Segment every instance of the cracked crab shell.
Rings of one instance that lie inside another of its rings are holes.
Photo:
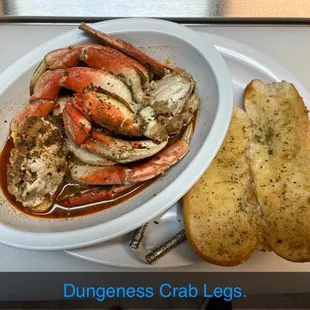
[[[0,243],[27,249],[47,250],[71,249],[106,241],[129,232],[166,211],[176,203],[194,184],[206,170],[216,154],[225,136],[230,122],[233,104],[233,94],[231,78],[225,63],[220,54],[210,42],[192,30],[184,26],[165,21],[149,19],[136,19],[117,19],[100,23],[92,24],[92,27],[121,38],[138,47],[146,47],[145,52],[163,63],[169,58],[171,65],[183,68],[191,74],[195,80],[200,100],[198,115],[193,136],[190,145],[190,151],[182,160],[172,167],[149,187],[137,195],[114,207],[100,212],[81,217],[73,218],[69,220],[32,217],[21,213],[10,204],[0,192]],[[70,45],[92,43],[92,39],[77,28],[41,45],[19,59],[0,75],[0,101],[1,119],[6,119],[8,123],[0,122],[0,143],[2,148],[8,136],[10,122],[16,114],[29,98],[29,85],[35,69],[47,53],[58,48],[62,48]]]

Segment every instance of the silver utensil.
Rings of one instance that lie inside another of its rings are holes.
[[[152,249],[147,249],[143,246],[142,241],[144,237],[148,223],[147,223],[142,226],[136,229],[133,233],[132,239],[130,240],[129,245],[134,255],[138,258],[144,262],[148,264],[153,264],[157,260],[174,248],[182,243],[187,240],[186,235],[184,229],[179,232],[175,235],[162,244]]]

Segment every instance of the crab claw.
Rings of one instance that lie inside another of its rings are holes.
[[[34,92],[30,99],[30,103],[39,100],[45,100],[56,101],[59,92],[62,87],[65,88],[70,89],[76,92],[82,92],[86,89],[90,89],[102,91],[115,97],[134,111],[139,108],[133,100],[130,92],[126,85],[120,79],[109,73],[101,70],[82,67],[73,67],[75,68],[51,70],[44,73],[37,82],[34,87]]]
[[[110,95],[115,97],[130,108],[134,110],[136,104],[133,102],[131,93],[124,83],[113,75],[107,72],[100,70],[87,68],[77,67],[73,67],[75,68],[66,69],[64,78],[62,82],[63,86],[78,92],[81,92],[88,88],[101,91],[102,90]]]
[[[74,106],[86,117],[116,133],[133,137],[139,137],[144,136],[157,141],[162,142],[168,140],[168,135],[163,125],[160,124],[157,120],[154,111],[151,107],[147,107],[140,111],[138,115],[129,110],[126,106],[114,98],[107,95],[89,91],[75,94]]]
[[[100,49],[89,47],[87,50],[85,60],[84,60],[86,64],[93,68],[104,70],[110,72],[117,77],[123,81],[128,87],[132,93],[134,101],[138,104],[140,104],[143,102],[144,94],[142,87],[141,79],[139,74],[134,67],[126,63],[116,56],[110,53],[105,53],[105,47]]]
[[[18,113],[12,121],[10,125],[10,130],[13,132],[18,132],[28,117],[33,116],[43,117],[46,116],[52,111],[53,107],[53,101],[43,100],[39,100],[32,103],[25,105],[23,109]]]
[[[78,65],[79,62],[83,62],[91,68],[107,71],[120,79],[129,87],[132,92],[135,102],[142,103],[143,97],[143,93],[142,86],[148,86],[150,81],[149,73],[146,68],[142,66],[139,62],[115,49],[97,44],[83,44],[81,45],[77,45],[66,48],[54,50],[48,53],[37,68],[32,78],[30,85],[30,95],[33,95],[35,85],[40,77],[48,70],[63,69],[72,68]]]
[[[64,108],[63,113],[63,119],[65,130],[67,135],[71,141],[77,144],[81,144],[86,141],[91,130],[91,124],[73,105],[72,100],[71,100],[69,101],[68,101]]]
[[[29,102],[18,114],[14,119],[11,125],[12,131],[18,131],[20,127],[28,116],[45,116],[49,114],[55,106],[54,114],[62,113],[59,105],[57,108],[58,95],[61,88],[65,88],[70,89],[76,92],[82,92],[89,89],[95,91],[103,92],[118,99],[117,100],[123,103],[133,114],[141,110],[142,106],[133,101],[131,93],[125,84],[119,79],[110,73],[100,70],[82,67],[73,67],[75,68],[63,69],[59,69],[47,71],[40,77],[34,86],[33,93],[29,100]]]
[[[164,76],[166,72],[166,67],[154,59],[150,57],[134,46],[128,42],[124,41],[120,39],[110,35],[102,32],[91,27],[84,23],[80,23],[79,29],[96,38],[103,42],[104,44],[114,48],[126,54],[135,59],[148,68],[160,77]]]

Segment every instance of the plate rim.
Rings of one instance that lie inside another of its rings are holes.
[[[270,76],[274,77],[276,81],[282,81],[276,75],[283,73],[286,77],[291,78],[289,82],[294,84],[303,98],[308,100],[310,107],[310,93],[302,83],[298,79],[298,78],[282,65],[268,55],[246,44],[221,36],[200,31],[197,31],[200,35],[208,37],[217,49],[223,54],[228,55],[227,57],[240,59],[242,58],[244,62],[252,64],[252,66],[260,69],[264,68],[266,69],[265,65],[271,65],[267,67],[273,67]],[[137,269],[143,269],[148,270],[153,268],[156,269],[163,269],[172,268],[187,267],[199,264],[209,264],[200,259],[198,263],[193,262],[189,264],[183,265],[157,266],[155,265],[149,266],[141,262],[139,266],[132,266],[116,264],[112,262],[105,262],[89,257],[82,255],[84,254],[75,253],[74,250],[63,250],[68,255],[83,260],[95,263],[97,264],[115,267]],[[232,269],[227,270],[225,268],[221,271],[232,271]],[[305,267],[305,271],[309,271],[309,267]],[[277,74],[272,73],[272,71],[277,71]],[[77,250],[84,250],[81,248]],[[237,54],[241,57],[237,57]],[[119,245],[123,247],[123,244]],[[255,61],[256,67],[254,64]]]
[[[175,181],[166,188],[179,188],[180,184],[184,182],[182,195],[180,191],[165,203],[161,203],[162,197],[161,193],[152,198],[152,205],[148,202],[133,210],[121,216],[110,221],[89,227],[66,232],[28,232],[10,227],[4,223],[0,223],[1,238],[0,243],[16,248],[34,250],[55,250],[74,249],[101,243],[132,231],[141,225],[171,208],[196,182],[208,167],[219,149],[226,135],[232,114],[233,96],[232,81],[226,63],[211,42],[203,38],[195,31],[177,23],[149,18],[121,18],[113,20],[100,22],[92,24],[93,27],[109,32],[144,30],[162,32],[176,36],[196,47],[205,58],[206,53],[213,55],[213,63],[207,61],[216,78],[219,92],[218,109],[214,120],[214,124],[210,130],[208,137],[204,140],[200,152],[196,154],[190,165],[183,170]],[[72,37],[77,40],[80,33],[78,28],[66,32],[51,39],[31,50],[8,67],[0,76],[0,81],[4,86],[2,92],[14,83],[14,79],[9,79],[15,74],[18,67],[28,60],[28,68],[32,65],[34,56],[43,57],[51,45],[57,45],[57,41]],[[135,222],[121,230],[116,227],[123,227],[121,223],[126,223],[130,217],[135,218]],[[190,167],[195,174],[191,173],[192,177],[191,182],[185,182]],[[213,143],[216,147],[212,150],[208,150],[208,143]],[[148,210],[147,215],[141,216],[141,210]],[[209,154],[210,160],[205,162],[205,154]],[[221,119],[224,111],[225,118]],[[226,91],[229,86],[231,91]],[[158,205],[163,205],[159,209]],[[105,232],[107,236],[102,236]]]

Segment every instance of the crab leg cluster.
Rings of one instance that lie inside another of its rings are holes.
[[[71,168],[72,179],[80,183],[92,185],[110,185],[114,184],[125,185],[139,183],[151,179],[164,172],[186,155],[189,150],[189,145],[193,130],[193,124],[190,124],[186,129],[181,139],[166,148],[142,164],[139,164],[130,168],[123,166],[96,167],[87,165],[80,165],[74,164]]]
[[[90,185],[98,185],[101,189],[91,189],[78,197],[70,197],[70,203],[79,204],[110,196],[128,189],[132,185],[155,177],[168,169],[187,154],[193,129],[192,121],[199,104],[199,98],[194,80],[191,75],[183,70],[166,66],[153,59],[128,42],[96,30],[82,23],[80,29],[103,44],[82,44],[52,51],[46,55],[34,73],[30,85],[30,98],[28,103],[18,114],[11,123],[11,131],[17,133],[27,118],[31,116],[43,117],[52,114],[61,116],[64,124],[66,146],[76,159],[69,168],[72,179],[79,183]],[[182,138],[173,144],[168,146],[169,136],[180,134],[185,128]],[[72,94],[65,97],[60,95],[62,89],[70,90]],[[113,184],[113,189],[104,187]],[[128,168],[127,163],[135,163]]]
[[[148,72],[140,63],[129,57],[114,49],[97,44],[84,44],[86,45],[71,46],[65,49],[61,49],[53,51],[47,54],[37,69],[31,82],[30,88],[31,94],[33,91],[37,81],[44,72],[48,70],[59,69],[63,69],[75,67],[81,61],[92,68],[103,70],[111,73],[121,79],[133,93],[133,98],[136,103],[142,103],[144,94],[142,87],[149,84],[149,76]]]
[[[158,144],[150,140],[134,141],[126,141],[91,129],[91,124],[78,109],[74,108],[73,102],[68,102],[63,111],[63,119],[67,135],[69,140],[82,148],[95,153],[107,159],[120,163],[127,163],[143,159],[151,156],[157,153],[165,147],[168,141],[166,140]],[[121,124],[125,121],[120,117],[115,120],[122,120],[118,123],[119,129],[122,133],[132,133],[138,135],[138,130],[141,130],[139,125],[137,130],[135,127],[137,123],[126,120],[127,124]],[[102,115],[103,120],[99,117],[94,119],[101,125],[105,124],[105,122],[110,114],[103,110]],[[97,113],[101,113],[99,108],[93,105]],[[113,116],[109,127],[113,127]]]
[[[103,199],[112,199],[115,195],[126,191],[141,182],[149,180],[163,173],[168,169],[179,161],[188,153],[190,141],[193,133],[193,124],[191,123],[186,129],[181,139],[166,148],[144,163],[128,168],[124,166],[112,166],[96,167],[88,165],[83,165],[73,164],[70,169],[71,175],[74,180],[79,183],[91,185],[99,185],[99,187],[85,191],[76,196],[69,197],[60,203],[65,206],[76,206],[88,203],[97,202]],[[111,187],[106,187],[106,185],[114,185]]]

